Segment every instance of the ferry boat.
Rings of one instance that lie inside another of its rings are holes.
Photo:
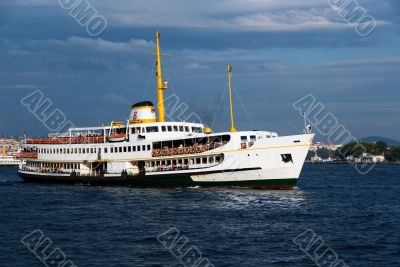
[[[8,155],[7,150],[7,140],[5,137],[2,144],[2,153],[0,156],[0,167],[5,166],[19,166],[20,164],[20,159],[14,156],[10,155]]]
[[[20,160],[15,157],[6,155],[0,155],[0,167],[5,166],[19,166],[20,164]]]
[[[237,186],[270,189],[292,189],[297,182],[314,134],[307,132],[298,135],[280,136],[275,132],[264,130],[236,131],[233,118],[231,78],[232,67],[228,64],[228,80],[230,100],[230,111],[231,127],[229,131],[214,133],[202,123],[170,121],[165,120],[164,93],[168,88],[168,83],[163,80],[160,47],[160,33],[156,32],[156,71],[158,101],[156,114],[156,106],[150,101],[139,102],[132,105],[129,118],[126,123],[120,122],[111,122],[108,126],[77,128],[72,128],[63,134],[54,134],[43,140],[27,140],[23,145],[24,163],[21,163],[18,173],[26,182],[77,183],[95,185],[118,185],[164,187],[205,186]]]

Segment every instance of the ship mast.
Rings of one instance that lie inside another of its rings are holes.
[[[168,85],[166,81],[163,81],[163,79],[161,62],[160,43],[159,45],[160,34],[158,30],[156,33],[156,65],[157,71],[156,69],[157,83],[158,104],[158,122],[165,122],[165,118],[164,97],[164,91],[168,88],[167,84]]]
[[[230,105],[230,115],[231,125],[230,132],[235,132],[237,131],[234,125],[233,110],[232,95],[231,78],[232,69],[230,64],[228,64],[228,85],[229,89]]]

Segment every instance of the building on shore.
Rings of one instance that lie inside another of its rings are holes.
[[[355,161],[357,163],[381,163],[385,162],[385,158],[384,155],[373,155],[369,153],[363,153],[360,157],[356,158]]]
[[[14,138],[0,138],[0,151],[6,151],[6,154],[10,156],[17,156],[21,149],[21,142],[18,140]]]
[[[320,142],[316,142],[311,145],[310,148],[311,151],[315,151],[319,149],[327,149],[333,151],[335,151],[344,145],[342,144],[327,144]]]

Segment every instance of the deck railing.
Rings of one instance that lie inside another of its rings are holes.
[[[214,143],[198,145],[188,146],[184,146],[173,148],[167,148],[153,149],[152,153],[152,157],[171,156],[177,155],[194,154],[206,152],[206,151],[218,148],[227,143],[225,142],[221,143],[217,142],[214,142]]]

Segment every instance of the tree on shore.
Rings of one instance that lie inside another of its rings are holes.
[[[389,147],[384,141],[379,141],[374,143],[360,142],[353,142],[345,145],[337,150],[336,156],[342,159],[345,159],[350,156],[356,158],[362,155],[362,153],[368,153],[374,155],[384,155],[386,160],[390,162],[400,162],[400,146],[396,147]]]

